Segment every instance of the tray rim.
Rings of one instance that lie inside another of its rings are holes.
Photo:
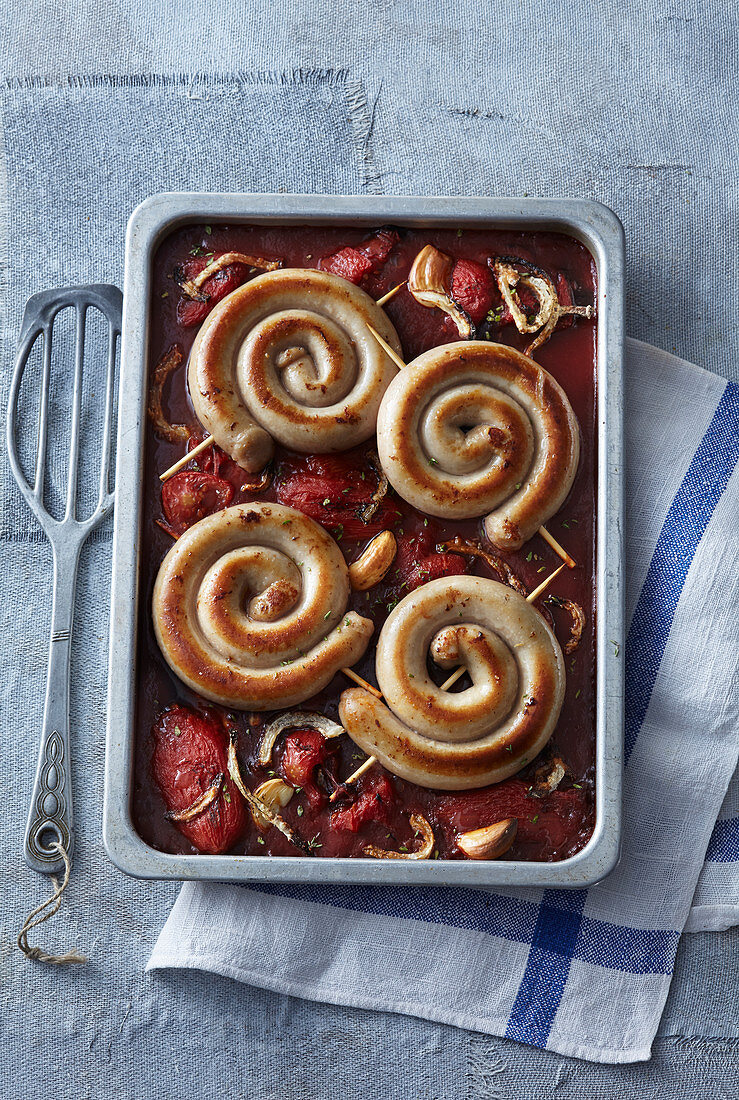
[[[624,236],[621,222],[609,208],[593,200],[447,196],[345,196],[306,194],[251,194],[164,192],[147,199],[132,212],[126,236],[123,327],[122,331],[111,600],[103,839],[108,858],[122,871],[137,878],[255,882],[411,884],[580,888],[599,882],[615,867],[620,854],[624,692],[623,513],[623,318]],[[351,857],[324,858],[220,855],[171,855],[149,847],[135,831],[130,812],[134,746],[136,631],[139,595],[139,553],[148,348],[149,277],[152,254],[164,236],[183,224],[204,220],[286,224],[325,223],[371,225],[393,222],[413,226],[494,224],[501,228],[561,231],[581,241],[593,255],[598,272],[598,319],[596,358],[598,454],[596,580],[596,822],[593,836],[582,851],[562,862],[384,861]]]

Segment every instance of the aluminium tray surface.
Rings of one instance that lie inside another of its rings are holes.
[[[445,197],[339,197],[335,196],[191,194],[161,194],[146,201],[132,215],[127,233],[124,319],[121,365],[116,517],[114,542],[104,823],[104,842],[112,861],[125,872],[139,877],[233,881],[372,882],[579,887],[598,881],[612,869],[618,857],[621,815],[621,770],[623,717],[622,466],[622,364],[623,234],[619,221],[607,208],[586,200],[535,200]],[[146,846],[133,827],[130,807],[134,747],[136,628],[138,615],[149,610],[139,606],[139,556],[141,545],[141,482],[147,390],[149,293],[152,256],[162,239],[180,225],[199,221],[370,226],[391,223],[413,226],[494,226],[528,231],[547,230],[568,233],[588,247],[597,266],[597,423],[598,435],[596,580],[597,630],[596,735],[596,822],[592,838],[578,854],[562,862],[382,861],[373,860],[233,855],[173,855]]]

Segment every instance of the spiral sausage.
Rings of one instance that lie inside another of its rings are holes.
[[[379,638],[376,659],[377,678],[388,705],[361,688],[343,692],[339,711],[342,724],[354,741],[396,775],[427,788],[457,790],[483,786],[503,780],[532,760],[550,738],[559,717],[565,690],[564,660],[555,636],[541,615],[515,591],[493,580],[468,575],[431,581],[404,598],[388,617]],[[435,663],[445,669],[465,665],[473,686],[458,692],[444,692],[431,680],[426,664],[429,651]]]
[[[272,455],[273,439],[296,451],[317,453],[341,451],[361,443],[374,433],[379,405],[384,392],[396,372],[396,367],[368,330],[368,321],[397,352],[401,350],[396,332],[383,310],[361,289],[336,276],[314,270],[286,269],[260,275],[226,297],[211,313],[199,331],[192,350],[188,371],[189,389],[198,418],[225,451],[250,473],[262,468]]]
[[[532,360],[509,347],[480,341],[469,341],[433,348],[409,364],[390,384],[383,399],[377,423],[378,452],[386,474],[399,495],[422,512],[447,519],[486,516],[485,527],[489,539],[501,550],[518,550],[561,506],[572,486],[579,460],[579,426],[565,393],[553,377]]]
[[[197,522],[179,538],[162,562],[153,591],[153,617],[156,636],[163,655],[178,678],[203,697],[236,709],[269,710],[297,705],[324,688],[339,669],[353,664],[365,652],[374,624],[353,612],[345,613],[350,590],[347,565],[337,544],[317,523],[296,510],[271,503],[233,506]]]

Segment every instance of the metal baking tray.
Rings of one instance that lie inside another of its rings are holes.
[[[595,202],[583,200],[447,197],[359,197],[273,194],[163,193],[146,200],[132,215],[127,230],[113,562],[106,766],[103,832],[105,847],[112,861],[123,871],[136,877],[168,879],[334,883],[394,883],[479,886],[583,887],[604,878],[618,861],[621,821],[621,781],[623,738],[623,698],[622,389],[624,244],[622,225],[610,210]],[[289,225],[322,224],[365,226],[392,223],[410,226],[492,227],[568,233],[589,248],[598,269],[596,367],[598,447],[596,540],[597,673],[596,694],[596,822],[592,839],[577,855],[557,863],[515,861],[381,861],[365,858],[330,858],[167,854],[149,847],[134,830],[131,809],[134,744],[137,617],[150,611],[140,602],[139,581],[143,455],[146,417],[151,260],[161,240],[182,224],[215,221]]]

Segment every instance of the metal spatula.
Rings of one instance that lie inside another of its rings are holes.
[[[54,874],[65,867],[57,843],[71,856],[73,835],[69,740],[69,671],[75,588],[80,550],[89,534],[113,510],[114,494],[108,489],[113,416],[116,352],[121,329],[122,294],[116,286],[93,285],[42,292],[30,298],[25,309],[8,403],[7,441],[10,464],[19,488],[53,547],[53,603],[47,686],[38,765],[26,830],[24,849],[26,861],[34,870]],[[44,504],[54,323],[60,312],[71,308],[74,312],[76,329],[65,512],[62,519],[54,519]],[[103,427],[97,503],[90,517],[78,520],[77,486],[81,439],[81,410],[87,315],[90,310],[99,311],[107,321],[108,331]],[[18,449],[18,403],[22,377],[36,342],[42,340],[42,359],[34,482],[31,487],[22,469]]]

